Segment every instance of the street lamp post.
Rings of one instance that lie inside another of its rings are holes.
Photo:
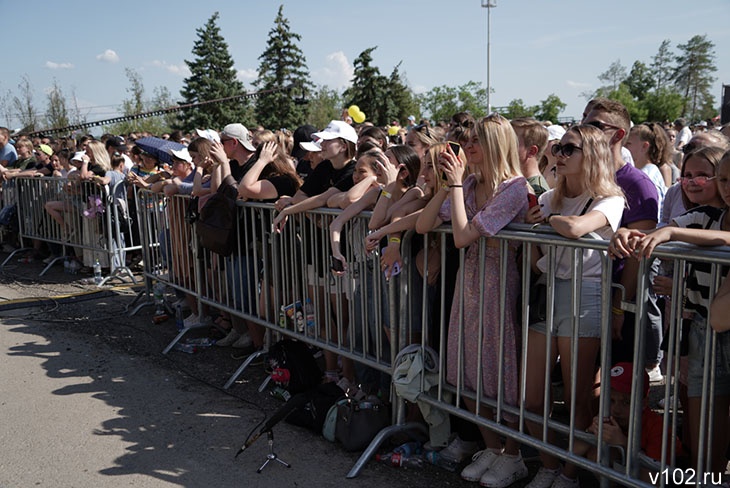
[[[490,70],[490,58],[491,46],[490,37],[491,15],[491,9],[497,6],[496,1],[498,0],[481,0],[481,7],[487,9],[487,109],[488,107],[487,113],[492,113],[491,102],[491,93]]]

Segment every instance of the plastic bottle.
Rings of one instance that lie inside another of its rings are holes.
[[[101,284],[103,279],[101,265],[98,258],[97,258],[94,263],[93,267],[94,279],[95,284],[98,286]]]
[[[184,320],[182,306],[182,304],[178,303],[175,307],[175,320],[176,326],[179,331],[185,329]]]
[[[315,317],[313,305],[311,299],[307,298],[305,302],[305,319],[307,334],[312,336],[316,335],[315,333],[316,329],[315,324]]]
[[[409,457],[414,455],[421,454],[422,450],[422,446],[420,442],[416,441],[410,441],[412,442],[407,442],[393,449],[393,453],[398,453],[404,455],[405,457]]]
[[[440,453],[436,451],[430,451],[426,453],[426,460],[432,464],[450,472],[455,472],[459,467],[459,463],[453,460],[448,459],[440,455]]]
[[[381,455],[376,455],[376,460],[382,462],[387,463],[394,467],[419,468],[423,468],[425,462],[422,456],[406,456],[402,454],[393,452]]]
[[[213,339],[206,337],[203,338],[189,339],[184,343],[191,345],[193,345],[197,347],[209,347],[214,345],[216,341]]]
[[[179,342],[174,345],[173,349],[190,354],[194,354],[197,350],[197,348],[195,345],[180,343]]]

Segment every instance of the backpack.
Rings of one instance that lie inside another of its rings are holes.
[[[304,427],[316,433],[323,433],[323,428],[327,414],[332,406],[340,399],[344,397],[345,393],[337,384],[333,382],[319,384],[313,389],[305,393],[301,393],[291,399],[290,402],[295,400],[299,395],[303,395],[307,397],[304,405],[294,409],[290,415],[286,418],[286,422],[297,426]]]
[[[268,352],[268,362],[272,371],[271,378],[277,385],[285,389],[293,395],[311,390],[321,382],[322,372],[309,348],[305,343],[288,339],[283,339],[271,346]]]
[[[230,183],[227,178],[219,187],[216,193],[209,198],[201,210],[195,224],[200,245],[204,248],[223,256],[230,256],[236,244],[236,229],[237,213],[236,202],[238,194],[236,185]]]

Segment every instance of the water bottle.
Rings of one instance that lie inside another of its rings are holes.
[[[306,325],[307,335],[315,336],[316,334],[315,319],[314,308],[312,304],[311,299],[307,298],[305,302],[305,321]]]
[[[400,453],[393,452],[381,455],[376,455],[376,460],[390,465],[394,467],[419,468],[423,467],[425,463],[424,459],[420,456],[406,456]]]
[[[421,443],[417,441],[413,441],[411,442],[407,442],[393,449],[393,452],[404,455],[406,457],[408,457],[422,453]],[[361,408],[363,408],[362,403],[361,404]]]
[[[448,459],[440,455],[440,453],[436,451],[430,451],[426,453],[426,460],[432,464],[448,471],[453,472],[457,471],[459,467],[459,463],[453,460]]]
[[[93,267],[94,279],[95,284],[98,286],[102,283],[103,278],[102,277],[102,272],[101,265],[98,258],[97,258],[94,263]]]
[[[190,354],[194,354],[195,353],[197,349],[195,345],[190,344],[180,343],[179,342],[174,345],[173,349],[179,351]]]
[[[178,303],[177,303],[175,307],[175,320],[176,326],[179,331],[183,330],[185,327],[182,306],[182,304]]]
[[[153,287],[153,295],[154,301],[156,308],[155,315],[161,315],[165,314],[164,303],[164,289],[165,285],[161,282],[157,282]]]

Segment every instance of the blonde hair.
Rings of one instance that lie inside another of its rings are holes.
[[[593,126],[583,124],[569,128],[568,132],[575,132],[581,138],[582,170],[582,187],[595,199],[613,196],[624,197],[624,193],[615,180],[615,171],[608,141],[603,132],[599,129]],[[566,192],[565,176],[558,176],[553,199],[553,205],[556,211],[560,209]]]
[[[499,114],[491,114],[477,121],[473,129],[477,136],[482,150],[483,160],[476,172],[477,179],[483,182],[486,186],[487,194],[491,197],[501,183],[516,176],[522,176],[518,154],[518,142],[516,134],[509,121]]]
[[[109,155],[105,147],[104,143],[94,140],[88,142],[86,149],[87,153],[90,153],[90,159],[96,164],[102,167],[106,171],[111,171],[111,164]]]

